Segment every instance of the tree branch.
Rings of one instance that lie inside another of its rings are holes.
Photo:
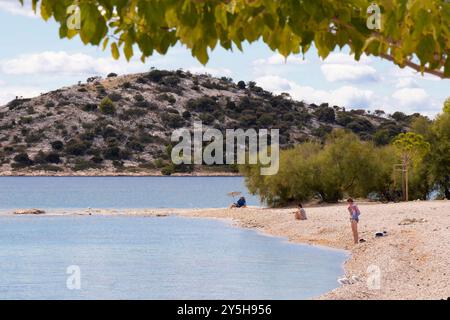
[[[419,72],[425,72],[439,77],[443,79],[447,78],[449,78],[445,76],[443,71],[436,70],[427,68],[427,67],[422,68],[420,65],[416,64],[411,61],[406,61],[405,65]],[[388,60],[395,63],[394,58],[388,54],[382,53],[379,56],[384,59]]]
[[[423,72],[431,74],[441,78],[446,79],[450,78],[445,76],[443,71],[436,69],[432,69],[425,67],[422,68],[421,66],[409,60],[405,61],[405,65],[419,72]],[[383,35],[377,32],[374,32],[373,35],[377,37],[379,41],[383,41],[390,46],[399,47],[399,43],[390,39],[383,39]],[[332,19],[334,23],[343,27],[349,29],[358,34],[360,33],[351,25],[347,23],[344,23],[336,17]],[[397,64],[394,58],[390,55],[386,53],[380,53],[378,56],[391,62]],[[361,34],[361,38],[364,42],[366,40]],[[442,60],[441,65],[444,64]]]

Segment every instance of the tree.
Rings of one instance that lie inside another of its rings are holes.
[[[338,1],[324,0],[310,1],[288,0],[280,1],[258,0],[180,0],[176,1],[120,0],[77,0],[79,11],[72,0],[30,0],[35,11],[39,5],[42,18],[47,20],[52,17],[60,24],[59,37],[70,39],[78,35],[85,44],[102,45],[104,49],[109,45],[114,59],[119,57],[121,47],[126,58],[130,60],[134,53],[133,45],[137,45],[142,54],[142,60],[156,52],[164,54],[179,42],[189,48],[194,56],[204,65],[208,60],[208,51],[219,45],[228,50],[232,50],[234,46],[241,50],[243,43],[262,39],[273,51],[277,50],[284,56],[307,52],[314,44],[320,57],[325,58],[337,47],[348,46],[357,61],[364,54],[378,56],[393,62],[401,67],[408,66],[418,71],[425,72],[442,77],[450,77],[450,47],[448,22],[450,18],[450,3],[442,0],[416,1],[394,0],[377,0],[381,16],[375,12],[370,0],[346,0]],[[381,26],[367,23],[381,17]],[[80,24],[76,24],[78,16]]]
[[[105,97],[101,102],[99,106],[100,113],[112,115],[115,113],[115,107],[113,102],[109,97]]]
[[[238,82],[237,85],[239,88],[240,89],[244,89],[246,88],[246,84],[245,82],[241,80],[241,81]]]
[[[314,112],[317,117],[318,120],[321,121],[330,123],[334,123],[336,120],[335,112],[333,108],[326,106],[322,106]]]
[[[346,195],[351,195],[357,197],[365,197],[373,191],[381,195],[386,194],[390,187],[392,180],[392,166],[396,161],[392,146],[377,148],[371,143],[362,141],[354,134],[341,130],[335,130],[327,138],[325,145],[319,143],[309,142],[298,145],[291,149],[281,151],[280,155],[279,172],[272,176],[261,176],[259,165],[244,165],[240,167],[240,171],[246,178],[246,184],[252,194],[258,194],[263,201],[272,206],[282,206],[294,201],[307,201],[314,197],[320,198],[323,202],[336,202]]]
[[[443,112],[446,113],[450,113],[450,97],[448,98],[447,98],[444,104]]]
[[[402,182],[402,188],[404,192],[404,200],[409,202],[409,185],[408,181],[409,177],[409,169],[412,163],[413,165],[415,159],[423,157],[430,149],[430,144],[426,142],[423,136],[412,132],[399,134],[395,140],[394,140],[393,144],[398,150],[400,154],[401,160]]]
[[[29,157],[27,153],[18,153],[14,158],[15,164],[19,167],[31,166],[33,163],[33,162]]]
[[[434,142],[430,154],[430,160],[429,164],[433,180],[434,180],[446,199],[450,199],[450,112],[446,111],[446,106],[444,106],[444,112],[437,117],[432,127],[433,135],[434,133]],[[450,101],[448,98],[446,104]]]

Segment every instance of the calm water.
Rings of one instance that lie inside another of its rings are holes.
[[[226,194],[235,191],[242,192],[246,198],[249,205],[260,205],[258,197],[249,195],[242,177],[0,177],[0,209],[25,208],[97,208],[216,208],[228,206],[234,200]]]
[[[160,218],[141,217],[47,216],[0,216],[0,299],[166,299],[299,299],[313,297],[337,287],[336,279],[343,273],[341,265],[346,258],[346,253],[307,246],[290,244],[281,239],[264,236],[253,231],[233,227],[216,220],[194,219],[176,217]],[[81,271],[81,290],[69,290],[66,286],[67,277],[66,270],[69,265],[79,266]],[[45,180],[39,181],[55,191]],[[28,195],[29,201],[35,196]],[[41,206],[49,202],[39,202]]]

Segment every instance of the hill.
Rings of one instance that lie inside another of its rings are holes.
[[[400,112],[387,116],[381,109],[372,114],[362,110],[350,110],[337,106],[309,104],[291,99],[287,94],[275,95],[262,89],[254,83],[235,82],[228,78],[214,78],[208,75],[195,75],[185,71],[167,71],[153,69],[147,73],[122,76],[111,74],[105,79],[95,77],[87,79],[87,82],[49,92],[31,99],[17,98],[0,108],[0,161],[2,175],[36,175],[51,174],[100,175],[138,174],[147,175],[185,173],[215,174],[237,172],[234,166],[173,166],[169,159],[170,137],[174,129],[182,127],[191,127],[194,120],[202,121],[204,126],[216,128],[222,131],[229,128],[280,128],[280,145],[284,148],[312,139],[322,139],[334,128],[346,128],[358,134],[364,139],[372,139],[378,144],[388,144],[393,137],[407,128],[411,119],[419,115],[408,116]]]

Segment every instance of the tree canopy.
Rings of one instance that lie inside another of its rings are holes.
[[[280,170],[275,176],[260,176],[259,165],[241,165],[240,170],[246,178],[246,184],[250,192],[259,195],[261,199],[271,206],[284,205],[294,201],[308,201],[314,198],[327,202],[336,202],[345,196],[377,198],[388,201],[399,200],[400,190],[408,185],[408,193],[411,199],[427,199],[431,196],[441,199],[450,199],[450,112],[446,112],[445,108],[433,121],[424,117],[416,117],[411,126],[411,131],[398,134],[390,145],[377,146],[371,141],[364,141],[354,134],[341,129],[336,129],[327,136],[324,144],[317,142],[306,142],[280,152]],[[403,178],[408,177],[403,182],[398,177],[397,167],[402,161]]]
[[[305,53],[314,45],[320,57],[325,58],[337,47],[348,46],[357,61],[363,54],[378,56],[389,60],[402,67],[408,66],[418,71],[430,73],[443,78],[450,78],[450,2],[441,0],[377,0],[380,16],[371,4],[372,0],[317,0],[313,1],[299,0],[143,0],[30,0],[35,11],[38,7],[40,14],[45,21],[53,17],[60,25],[59,34],[61,38],[72,38],[78,35],[85,44],[100,45],[105,49],[109,47],[114,58],[119,58],[121,49],[128,60],[134,55],[135,44],[139,49],[143,61],[155,52],[166,54],[169,49],[178,43],[184,44],[203,65],[209,60],[209,51],[219,45],[228,50],[235,48],[242,50],[245,41],[252,42],[262,39],[271,49],[285,55]],[[79,13],[79,28],[74,28],[67,22]],[[381,17],[379,25],[372,20]],[[26,0],[18,0],[23,4]]]

